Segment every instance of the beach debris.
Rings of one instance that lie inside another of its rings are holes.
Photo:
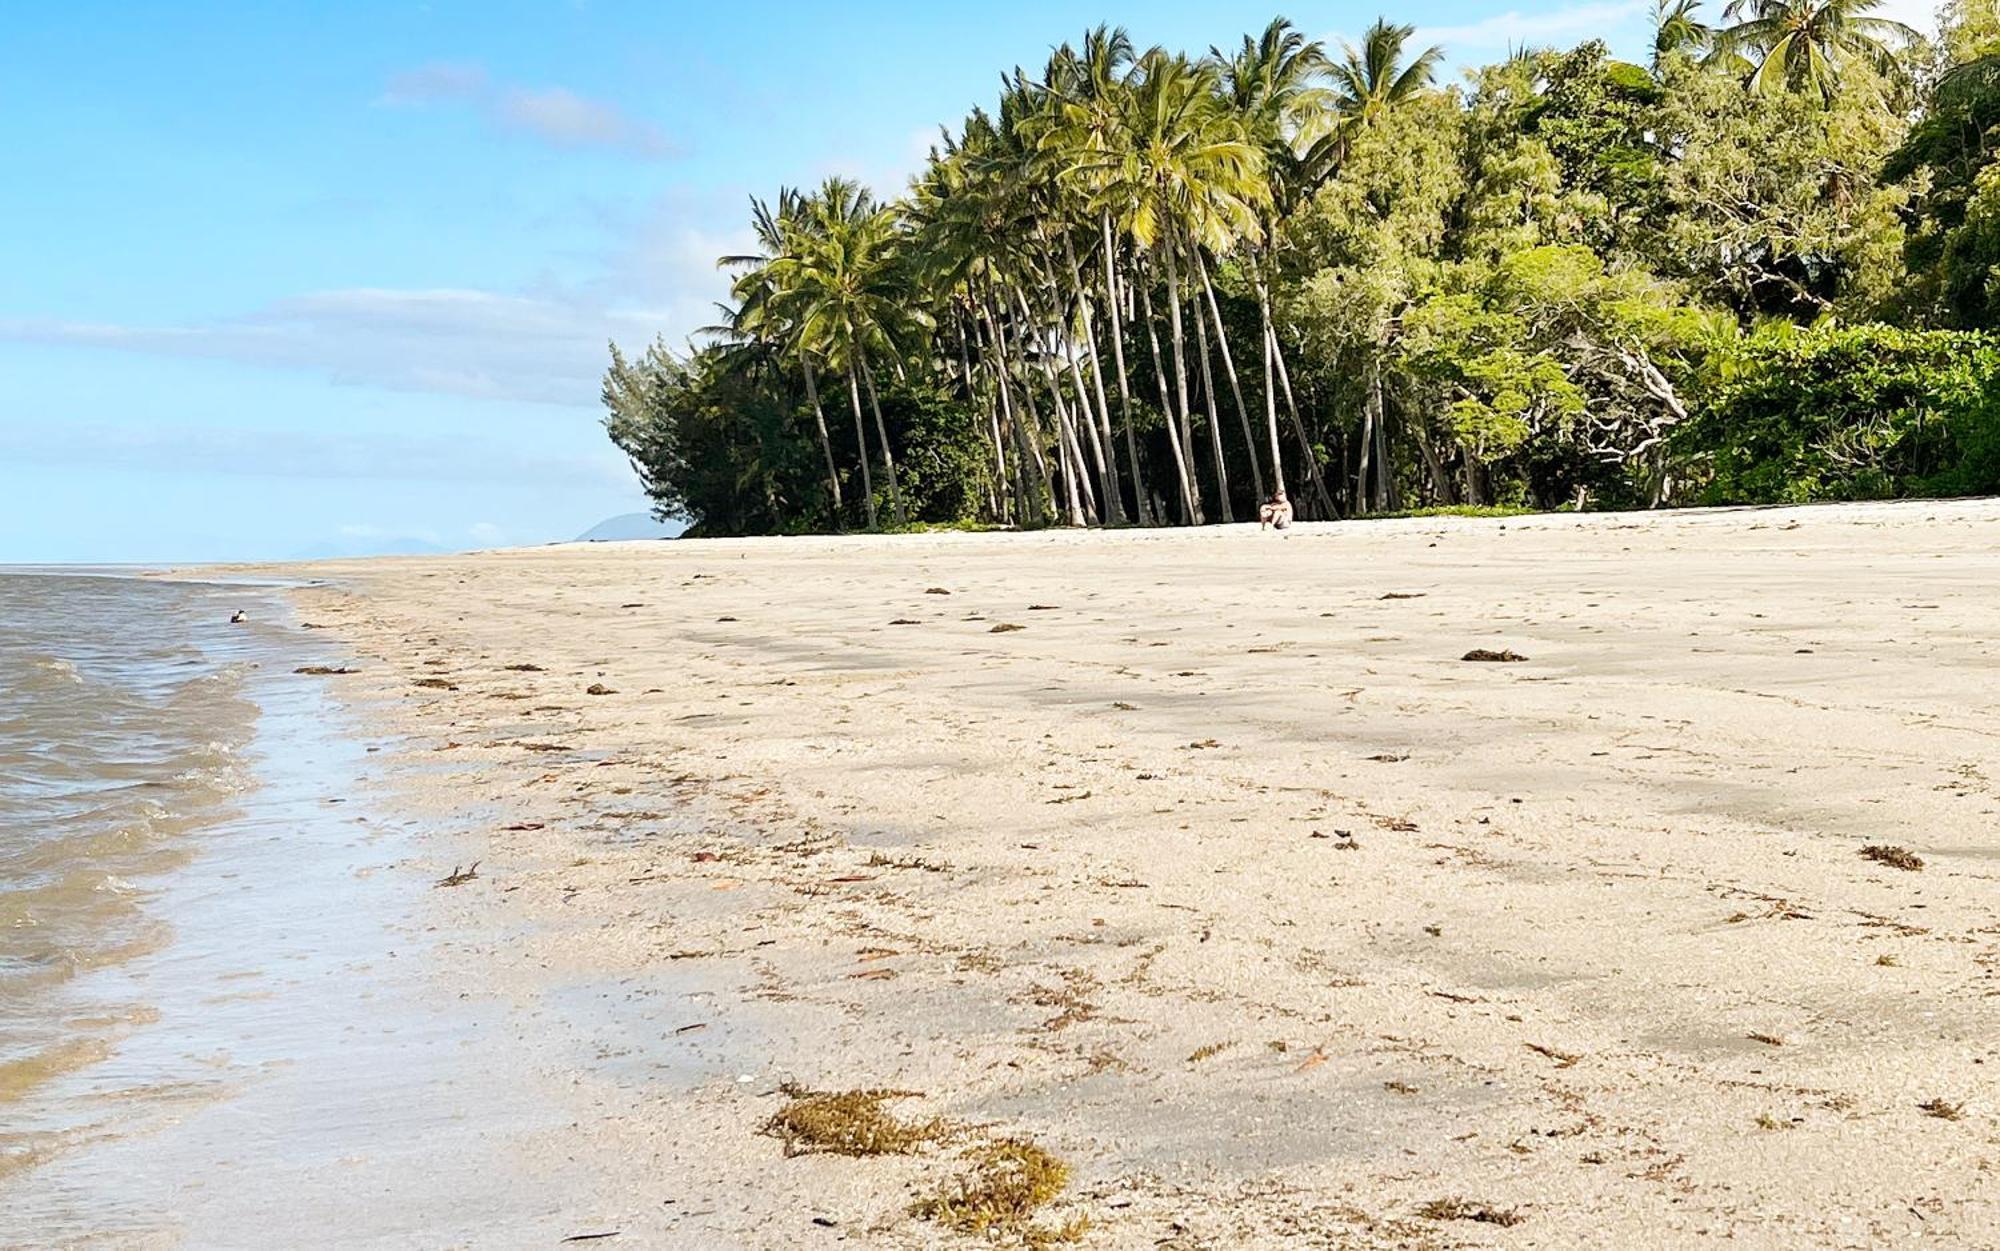
[[[585,1242],[619,1237],[622,1231],[616,1230],[583,1233],[567,1236],[560,1241],[565,1244]]]
[[[1027,627],[1017,624],[1004,622],[995,624],[990,628],[989,632],[994,634],[1019,631]]]
[[[926,589],[924,593],[930,595],[949,595],[953,593],[945,587],[932,586]]]
[[[1753,1032],[1746,1035],[1749,1040],[1754,1041],[1773,1047],[1780,1047],[1784,1045],[1784,1041],[1781,1037],[1767,1033]]]
[[[762,1132],[783,1140],[785,1156],[827,1154],[850,1156],[907,1155],[948,1135],[951,1126],[939,1118],[904,1122],[883,1107],[888,1101],[920,1097],[918,1092],[884,1089],[863,1089],[840,1092],[815,1091],[789,1081],[779,1087],[789,1102],[764,1123]]]
[[[1030,1247],[1077,1241],[1087,1229],[1087,1221],[1079,1217],[1057,1228],[1041,1227],[1033,1221],[1037,1211],[1055,1199],[1069,1183],[1070,1168],[1060,1159],[1026,1138],[1010,1137],[972,1146],[963,1153],[971,1168],[938,1194],[912,1205],[910,1212],[960,1234],[1015,1238]]]
[[[503,831],[515,832],[540,830],[545,828],[545,823],[537,821],[526,821],[508,824],[502,827]]]
[[[1475,648],[1462,655],[1461,660],[1471,662],[1510,663],[1527,661],[1529,658],[1510,649],[1494,650],[1483,648]]]
[[[455,691],[459,688],[444,678],[434,677],[426,677],[413,680],[413,685],[420,688]]]
[[[456,887],[478,879],[478,868],[481,861],[474,861],[471,865],[463,868],[455,866],[452,872],[434,883],[434,887]]]
[[[295,674],[318,676],[328,676],[352,674],[360,671],[352,667],[344,666],[308,665],[293,669]]]
[[[725,615],[717,618],[717,623],[736,623],[739,619],[734,616]]]
[[[1060,606],[1049,604],[1040,604],[1038,603],[1029,605],[1028,611],[1049,611],[1058,610]]]
[[[1379,596],[1379,600],[1405,600],[1425,597],[1426,593],[1411,593],[1390,591]]]
[[[1294,1073],[1303,1073],[1326,1063],[1330,1057],[1323,1047],[1317,1047],[1294,1069]]]
[[[543,672],[543,667],[537,664],[524,662],[507,665],[503,667],[506,671],[521,672]]]
[[[1457,1197],[1447,1197],[1426,1202],[1415,1211],[1421,1219],[1436,1221],[1464,1221],[1490,1224],[1510,1228],[1526,1219],[1517,1209],[1503,1209]]]
[[[630,602],[619,605],[621,609],[633,609],[644,608],[646,605],[642,602]]]
[[[894,626],[899,626],[918,625],[922,624],[921,620],[906,618],[897,618],[891,620],[888,624]]]
[[[1582,1057],[1578,1055],[1535,1043],[1525,1043],[1526,1048],[1556,1062],[1558,1068],[1569,1068],[1578,1063]]]
[[[1963,1119],[1964,1107],[1962,1103],[1953,1102],[1940,1098],[1933,1098],[1918,1105],[1920,1111],[1929,1117],[1949,1121],[1958,1121]]]
[[[1858,852],[1863,858],[1904,871],[1921,871],[1926,863],[1922,858],[1905,848],[1893,845],[1867,845]]]
[[[592,683],[585,691],[586,695],[599,696],[617,694],[616,690],[601,683]]]
[[[1124,711],[1134,711],[1138,710],[1136,705],[1123,701],[1114,701],[1111,707],[1115,710]]]
[[[1420,1088],[1407,1082],[1399,1080],[1390,1080],[1383,1083],[1384,1089],[1394,1093],[1409,1095],[1415,1095],[1420,1093]]]
[[[1198,1063],[1213,1057],[1235,1045],[1232,1039],[1203,1045],[1190,1054],[1186,1060],[1190,1063]]]
[[[1218,740],[1211,738],[1190,742],[1186,748],[1190,750],[1204,750],[1217,748],[1221,746]]]
[[[228,620],[230,624],[243,624],[248,622],[247,614],[242,610],[235,610]]]
[[[1366,758],[1371,762],[1386,763],[1397,763],[1406,761],[1411,758],[1408,753],[1377,753]]]

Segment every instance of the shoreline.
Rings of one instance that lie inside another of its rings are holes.
[[[1260,1245],[1280,1232],[1361,1247],[1619,1245],[1861,1246],[1906,1235],[1968,1247],[2000,1219],[1993,1109],[1992,890],[2000,709],[1976,694],[2000,669],[1985,623],[2000,609],[2000,506],[1988,500],[1807,508],[1300,525],[1283,538],[1237,529],[606,544],[278,568],[335,580],[291,594],[361,665],[328,689],[413,741],[397,802],[485,833],[480,880],[455,893],[447,959],[518,1003],[529,1027],[597,1041],[573,1079],[599,1120],[578,1127],[639,1179],[603,1213],[628,1243],[955,1245],[908,1208],[964,1168],[954,1149],[862,1160],[785,1153],[759,1130],[781,1103],[778,1084],[921,1091],[907,1111],[1033,1139],[1072,1166],[1048,1219],[1088,1218],[1087,1246]],[[1905,844],[1928,864],[1908,874],[1860,858],[1864,843]],[[1460,662],[1471,647],[1518,649],[1521,664]]]
[[[428,861],[455,837],[386,803],[382,776],[400,748],[393,736],[365,735],[320,683],[291,670],[324,659],[329,643],[285,622],[282,586],[210,582],[190,628],[216,631],[237,677],[228,697],[254,708],[244,743],[227,755],[238,780],[229,807],[179,836],[175,863],[118,886],[138,898],[159,940],[134,956],[87,969],[59,997],[95,1056],[8,1104],[10,1125],[26,1153],[0,1182],[0,1246],[223,1247],[261,1245],[367,1247],[480,1246],[495,1221],[553,1239],[570,1231],[566,1204],[586,1203],[589,1187],[558,1159],[530,1151],[573,1114],[550,1077],[569,1062],[550,1044],[521,1045],[506,1005],[464,998],[440,956]],[[251,615],[245,626],[225,623],[237,607]]]

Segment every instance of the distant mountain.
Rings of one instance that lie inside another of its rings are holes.
[[[677,538],[686,528],[683,522],[658,522],[648,513],[629,513],[605,519],[582,534],[574,541],[589,542]]]

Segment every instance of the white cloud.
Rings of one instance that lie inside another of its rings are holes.
[[[1512,10],[1467,24],[1418,28],[1412,42],[1415,46],[1442,45],[1455,61],[1466,50],[1485,50],[1556,43],[1587,37],[1602,37],[1618,24],[1651,12],[1651,0],[1620,0],[1612,3],[1589,3],[1546,11],[1526,12]]]
[[[458,103],[477,109],[497,130],[526,136],[555,147],[567,149],[603,148],[652,161],[679,155],[679,150],[658,127],[630,117],[613,105],[586,97],[562,86],[535,88],[493,82],[483,67],[471,63],[435,62],[394,75],[377,101],[388,106],[411,107]]]
[[[191,426],[52,423],[0,426],[0,455],[11,463],[127,468],[141,470],[320,480],[388,480],[442,483],[504,483],[528,487],[623,488],[630,484],[630,471],[623,458],[608,445],[589,454],[551,455],[545,449],[525,448],[496,437],[393,435],[358,432]]]
[[[44,318],[0,319],[0,339],[216,359],[320,373],[334,383],[495,399],[589,406],[595,401],[607,340],[642,341],[677,327],[663,322],[658,310],[629,310],[583,299],[530,297],[474,290],[350,288],[289,297],[242,316],[195,325],[151,326],[66,321]]]

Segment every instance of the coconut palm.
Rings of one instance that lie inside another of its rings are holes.
[[[864,382],[870,400],[894,512],[899,523],[906,521],[891,444],[881,413],[870,358],[889,360],[898,351],[896,337],[914,318],[896,253],[899,238],[894,210],[878,207],[869,194],[850,179],[830,177],[804,207],[799,229],[789,232],[787,251],[768,265],[778,292],[775,298],[779,312],[797,323],[800,344],[846,374],[862,465],[865,501],[870,527],[877,525],[861,402]]]
[[[1745,84],[1758,95],[1784,90],[1814,91],[1830,102],[1846,63],[1864,61],[1887,75],[1899,71],[1891,42],[1915,40],[1918,33],[1904,23],[1868,15],[1880,0],[1731,0],[1723,15],[1732,24],[1714,36],[1714,56],[1724,59],[1740,58],[1748,67]]]
[[[724,307],[724,323],[705,329],[731,351],[724,359],[725,366],[747,367],[768,362],[780,366],[787,358],[798,361],[826,467],[834,526],[841,526],[844,509],[843,492],[817,386],[814,354],[803,345],[800,324],[783,313],[784,298],[772,270],[772,263],[789,250],[792,232],[799,230],[806,199],[793,189],[782,188],[775,211],[764,201],[752,198],[752,224],[761,252],[722,257],[718,266],[742,271],[732,285],[733,307]]]
[[[1380,18],[1366,30],[1360,46],[1343,43],[1343,57],[1329,67],[1337,91],[1333,112],[1348,125],[1372,125],[1393,106],[1429,88],[1444,54],[1441,47],[1433,45],[1406,62],[1404,49],[1416,30],[1413,26],[1392,24]]]
[[[1669,57],[1676,55],[1699,57],[1705,55],[1711,47],[1716,32],[1713,27],[1701,21],[1696,15],[1701,6],[1701,0],[1656,0],[1654,21],[1655,35],[1651,66],[1657,73]]]

